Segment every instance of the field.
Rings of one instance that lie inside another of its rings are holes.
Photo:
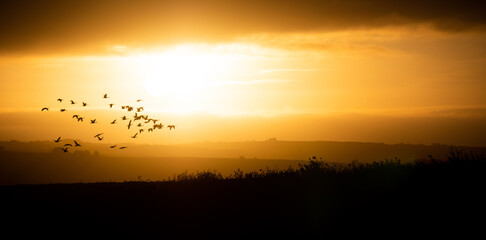
[[[348,164],[338,164],[312,159],[298,167],[284,170],[266,169],[248,172],[236,171],[229,177],[214,171],[205,171],[193,173],[182,173],[167,181],[146,181],[106,182],[82,184],[56,184],[1,186],[0,191],[2,202],[2,218],[9,220],[7,225],[3,224],[3,233],[12,232],[18,235],[71,237],[80,236],[118,236],[147,237],[151,236],[185,238],[205,238],[214,237],[235,238],[276,237],[281,236],[298,238],[302,237],[351,236],[374,236],[395,237],[407,235],[428,234],[423,236],[445,236],[451,234],[459,234],[464,237],[480,233],[483,229],[486,197],[482,194],[486,177],[484,173],[486,162],[484,156],[452,150],[445,161],[433,159],[402,164],[399,159],[394,159],[363,164],[356,162]]]

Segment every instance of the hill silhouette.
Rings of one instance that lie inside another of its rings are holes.
[[[157,237],[198,238],[215,237],[233,238],[264,237],[302,237],[359,236],[363,237],[424,236],[453,236],[470,237],[482,232],[482,221],[479,217],[485,213],[484,201],[485,197],[481,190],[486,182],[484,173],[486,162],[484,155],[470,154],[460,151],[452,151],[445,162],[431,158],[429,162],[403,163],[396,159],[363,164],[359,163],[341,164],[312,160],[295,169],[281,170],[265,170],[249,172],[236,171],[232,176],[225,177],[214,171],[179,174],[174,180],[161,182],[133,181],[118,183],[66,184],[2,186],[0,191],[5,209],[2,217],[9,220],[4,229],[8,232],[16,232],[18,237],[24,235],[123,237]],[[18,231],[24,229],[31,231]]]

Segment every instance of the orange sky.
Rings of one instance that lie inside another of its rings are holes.
[[[485,132],[486,82],[486,21],[483,2],[444,1],[438,7],[434,1],[399,1],[392,4],[387,1],[376,0],[365,3],[359,1],[296,1],[292,3],[277,1],[115,1],[1,1],[0,6],[0,89],[1,140],[16,139],[51,139],[60,135],[88,140],[91,133],[111,126],[73,125],[71,117],[73,112],[108,120],[123,115],[119,107],[123,104],[133,104],[136,99],[142,98],[146,112],[167,124],[177,124],[177,131],[158,133],[136,141],[156,143],[172,143],[198,141],[224,141],[261,140],[270,137],[291,140],[324,140],[462,144],[486,146]],[[132,141],[123,128],[112,128],[110,141]],[[58,97],[89,102],[89,110],[76,105],[55,102]],[[110,110],[107,101],[100,97],[107,92],[118,110]],[[69,109],[68,113],[56,113],[61,106]],[[50,106],[52,111],[39,113],[43,106]]]

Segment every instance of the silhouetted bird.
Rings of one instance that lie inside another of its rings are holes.
[[[109,104],[110,108],[112,108],[114,104],[112,103]]]
[[[122,120],[127,120],[127,118],[128,117],[124,116],[123,115]]]
[[[144,110],[144,108],[142,107],[138,107],[137,110],[137,112],[140,112]]]
[[[167,126],[169,129],[170,130],[175,129],[175,125],[167,125]]]
[[[116,119],[112,121],[111,124],[115,124],[116,123]]]
[[[139,133],[142,133],[144,130],[145,129],[139,129]]]
[[[110,146],[110,148],[114,148],[118,145],[112,145],[114,146]]]
[[[128,147],[124,146],[122,147],[118,148],[120,149],[126,149]]]
[[[312,156],[312,159],[316,160],[316,156]]]
[[[91,122],[91,124],[95,124],[96,123],[96,119],[90,120]]]
[[[75,146],[76,147],[80,147],[81,145],[79,143],[74,140]]]
[[[60,98],[58,99],[57,100],[57,101],[62,102],[64,100]]]
[[[57,137],[59,138],[55,140],[52,140],[57,143],[61,141],[61,139],[60,141],[61,137]]]
[[[136,137],[138,133],[135,133],[134,137],[133,135],[132,138],[136,138]]]
[[[153,128],[146,129],[149,131],[147,132],[153,132]]]
[[[135,100],[138,102],[142,101],[142,99],[137,99],[139,100]]]
[[[125,109],[127,107],[125,106],[121,106],[121,109]]]
[[[93,137],[96,138],[104,134],[105,133],[100,133],[98,134],[97,134]]]
[[[72,119],[73,118],[75,118],[79,119],[79,116],[77,115],[73,115]]]
[[[99,141],[103,140],[105,138],[103,137],[97,137]]]
[[[130,120],[128,125],[128,129],[130,129],[132,120]]]
[[[76,103],[72,100],[70,100],[71,102],[71,104],[75,104]]]
[[[65,112],[67,110],[65,109],[60,109],[61,112]]]
[[[67,146],[73,147],[72,144],[65,144],[64,147],[68,147]]]
[[[142,124],[140,123],[136,126],[138,127],[142,127]]]
[[[133,109],[133,107],[127,107],[127,111],[132,111]]]
[[[68,149],[66,148],[61,148],[63,151],[63,152],[67,153],[65,152],[68,152]]]
[[[109,98],[107,94],[105,93],[103,97],[104,98]]]
[[[79,117],[78,119],[78,123],[80,121],[83,121],[84,118],[83,117]]]
[[[49,108],[45,107],[44,108],[43,107],[41,111],[47,110],[48,112]]]
[[[83,107],[87,106],[87,103],[83,102],[82,101],[82,105]]]

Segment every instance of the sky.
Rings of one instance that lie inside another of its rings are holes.
[[[486,3],[482,1],[310,1],[221,1],[126,1],[0,1],[0,120],[1,140],[48,140],[62,136],[90,141],[93,132],[109,131],[106,141],[136,141],[158,144],[204,141],[239,141],[262,140],[273,137],[285,140],[367,141],[393,143],[435,143],[486,146],[486,98],[484,93],[486,89]],[[119,108],[124,105],[144,106],[144,112],[166,124],[176,124],[176,129],[141,135],[136,139],[129,138],[135,133],[127,131],[120,116],[131,114]],[[73,122],[73,113],[100,119],[100,125]],[[115,127],[109,124],[115,117],[121,124]],[[109,93],[110,99],[102,99],[104,93]],[[84,108],[79,104],[84,101],[90,104]],[[49,111],[40,112],[43,107],[50,107]],[[56,102],[57,97],[65,99],[62,103]],[[68,112],[60,113],[60,108],[67,108]],[[113,110],[108,107],[109,103],[115,103]],[[68,100],[76,100],[72,106]]]

